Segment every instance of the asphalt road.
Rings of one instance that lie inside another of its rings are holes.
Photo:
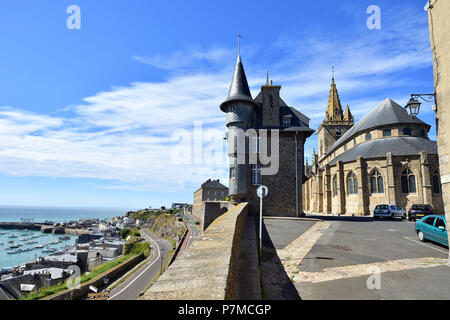
[[[167,262],[168,254],[172,249],[170,242],[166,240],[158,238],[149,232],[148,230],[142,229],[140,234],[148,241],[150,241],[152,249],[152,257],[142,266],[126,279],[126,280],[111,291],[110,300],[135,300],[148,286],[161,269],[161,259],[163,255],[162,266]]]
[[[307,273],[321,280],[314,282],[306,281],[287,284],[282,288],[278,288],[281,297],[298,298],[309,300],[340,299],[351,300],[355,299],[378,300],[398,300],[411,299],[415,300],[440,299],[450,299],[448,291],[450,287],[449,266],[444,265],[386,271],[381,273],[381,288],[371,291],[367,286],[368,276],[358,276],[357,269],[361,270],[367,266],[380,263],[388,266],[391,262],[407,259],[414,261],[427,258],[447,259],[449,249],[431,242],[422,243],[417,240],[413,222],[394,220],[376,220],[368,218],[336,217],[325,217],[321,216],[316,218],[327,220],[331,226],[325,230],[297,267],[300,273]],[[262,244],[267,248],[282,249],[309,229],[315,223],[303,221],[264,220],[266,238]],[[335,270],[339,273],[356,275],[348,277],[329,278],[330,270]],[[285,293],[291,290],[289,296]]]
[[[199,233],[199,231],[195,224],[196,219],[193,216],[189,215],[186,214],[185,216],[187,225],[188,225],[191,230],[191,234],[188,242],[186,248],[189,248],[193,242],[197,239],[198,239]]]

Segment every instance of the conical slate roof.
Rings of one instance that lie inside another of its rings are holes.
[[[421,120],[410,116],[406,109],[402,107],[390,98],[388,98],[377,107],[368,113],[360,120],[336,142],[330,150],[330,153],[352,138],[359,133],[373,128],[390,125],[399,124],[409,124],[424,125],[430,128],[430,126]]]
[[[253,98],[252,98],[248,83],[240,55],[239,54],[237,62],[233,79],[231,84],[229,93],[228,97],[221,105],[222,112],[224,110],[224,105],[231,101],[245,101],[254,102]]]

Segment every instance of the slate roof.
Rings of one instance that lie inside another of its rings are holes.
[[[201,188],[211,188],[224,189],[228,189],[227,187],[220,183],[220,180],[213,180],[209,179],[209,180],[202,184]]]
[[[262,111],[261,112],[262,104],[262,93],[261,91],[254,100],[258,105],[257,120],[256,129],[279,129],[280,131],[303,132],[307,133],[308,137],[312,135],[315,131],[309,127],[310,119],[302,113],[293,107],[289,107],[280,96],[279,98],[280,114],[281,118],[287,116],[291,117],[291,121],[290,125],[283,125],[282,122],[280,126],[263,126]]]
[[[380,158],[385,157],[388,152],[391,152],[393,156],[403,156],[418,155],[421,151],[425,151],[429,154],[438,154],[437,143],[426,138],[416,137],[386,137],[384,138],[370,141],[359,144],[333,159],[328,165],[335,165],[337,161],[348,162],[354,161],[360,156],[367,159],[374,158]]]
[[[377,107],[371,111],[362,118],[334,144],[330,150],[329,154],[333,152],[343,144],[352,139],[352,137],[362,132],[376,127],[399,124],[408,124],[423,125],[429,128],[431,127],[421,120],[410,116],[408,112],[396,102],[389,98],[388,98]]]
[[[226,100],[222,103],[220,107],[222,111],[226,111],[223,109],[227,102],[239,100],[242,101],[248,101],[254,103],[249,87],[244,68],[239,54],[236,66],[235,71],[232,82],[230,88],[229,94]]]

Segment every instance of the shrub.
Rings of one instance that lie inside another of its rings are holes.
[[[124,239],[126,239],[130,233],[131,232],[130,229],[122,229],[120,232],[120,236]]]

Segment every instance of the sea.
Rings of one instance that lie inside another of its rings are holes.
[[[39,257],[52,254],[43,250],[53,247],[59,251],[63,250],[65,246],[74,244],[76,239],[75,235],[68,235],[71,240],[63,240],[58,243],[59,237],[67,235],[44,234],[39,231],[19,230],[10,230],[0,229],[0,269],[15,267],[36,259]],[[49,221],[62,223],[81,219],[82,218],[93,218],[106,219],[125,215],[128,209],[78,208],[60,208],[26,207],[0,207],[0,222],[19,222],[23,219],[32,219],[35,223]],[[9,246],[19,245],[22,250],[32,247],[32,250],[13,254],[10,253],[19,249],[9,249]],[[46,245],[43,249],[35,247],[40,245]]]

